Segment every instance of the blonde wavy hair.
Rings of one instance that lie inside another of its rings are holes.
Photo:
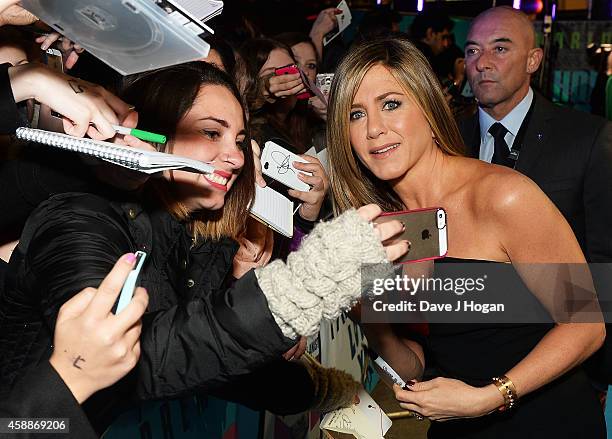
[[[378,204],[384,211],[393,211],[403,209],[404,205],[388,184],[374,176],[359,160],[353,150],[350,140],[349,127],[351,107],[355,96],[366,73],[375,65],[385,66],[422,111],[435,137],[438,147],[446,154],[455,156],[464,154],[464,145],[451,111],[445,99],[440,85],[427,60],[417,48],[407,40],[400,37],[385,37],[362,43],[352,49],[343,60],[336,71],[331,88],[328,110],[327,142],[330,165],[330,180],[334,203],[334,212],[338,214],[350,208],[357,207],[372,203]]]

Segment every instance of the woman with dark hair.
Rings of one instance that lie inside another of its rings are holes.
[[[551,316],[546,323],[532,324],[533,320],[522,320],[520,312],[498,318],[513,318],[510,324],[482,323],[470,315],[453,313],[462,323],[430,322],[427,337],[401,338],[390,324],[363,325],[371,346],[409,383],[404,390],[395,385],[395,396],[402,408],[431,419],[429,438],[513,438],[517,437],[596,438],[606,437],[601,407],[580,364],[603,344],[605,329],[584,256],[568,223],[535,183],[512,169],[462,157],[462,141],[439,84],[422,53],[407,40],[387,38],[362,43],[349,53],[337,70],[331,89],[328,139],[332,172],[331,184],[338,213],[373,202],[389,211],[441,207],[447,211],[448,257],[440,262],[486,263],[477,267],[490,275],[508,266],[506,282],[518,286],[501,299],[523,300]],[[576,303],[562,270],[580,272],[585,286],[582,304],[590,311],[578,319],[570,311]],[[431,262],[406,264],[405,272],[434,269]],[[493,294],[494,285],[477,294]],[[448,264],[435,264],[437,270]]]
[[[295,154],[303,154],[313,145],[317,151],[325,147],[321,142],[315,142],[316,138],[322,138],[312,128],[316,126],[311,122],[316,116],[309,110],[306,100],[300,102],[296,97],[305,90],[299,73],[293,74],[275,75],[276,69],[297,64],[289,47],[273,39],[262,38],[250,40],[241,47],[241,53],[246,72],[247,81],[246,99],[250,114],[251,134],[263,150],[267,141],[275,140]],[[291,248],[295,248],[304,233],[308,233],[319,216],[328,188],[328,177],[318,158],[308,155],[301,156],[310,163],[293,163],[297,171],[310,172],[312,177],[300,172],[299,178],[311,186],[309,191],[288,190],[280,184],[268,181],[273,188],[298,200],[301,204],[293,218],[297,229],[293,239],[294,245],[286,239],[274,239],[274,255],[284,257]],[[302,111],[307,111],[306,117]]]
[[[354,395],[342,387],[318,387],[315,375],[298,363],[280,360],[280,355],[294,345],[298,337],[315,334],[323,317],[333,318],[360,296],[359,264],[393,260],[407,249],[406,243],[388,246],[380,244],[401,230],[400,223],[371,227],[368,223],[381,212],[374,205],[318,226],[286,263],[278,260],[248,273],[234,283],[229,273],[237,246],[233,239],[244,227],[254,188],[254,166],[246,120],[236,87],[227,75],[206,63],[197,62],[149,72],[130,81],[124,94],[139,110],[141,128],[165,133],[170,141],[157,149],[211,163],[216,169],[213,174],[196,174],[179,170],[165,172],[162,178],[150,179],[141,190],[130,193],[108,193],[106,197],[80,193],[66,193],[52,197],[37,208],[27,222],[20,241],[11,258],[4,290],[0,298],[0,334],[10,334],[11,342],[0,345],[0,394],[6,394],[18,378],[51,355],[53,329],[59,308],[79,289],[97,286],[120,254],[142,250],[148,254],[139,279],[151,299],[142,323],[140,362],[133,372],[113,386],[92,396],[84,407],[97,431],[103,431],[122,408],[138,399],[161,399],[202,391],[280,413],[300,412],[313,406],[328,409],[349,403]],[[345,237],[347,227],[355,232]]]
[[[276,36],[275,39],[280,42],[291,48],[292,53],[298,66],[310,80],[314,85],[316,82],[316,77],[319,70],[320,61],[317,56],[316,48],[313,42],[309,36],[298,32],[288,32]],[[326,103],[321,101],[320,97],[314,96],[308,100],[308,105],[320,119],[325,120],[327,117],[326,110],[327,112]]]
[[[315,82],[319,63],[315,46],[310,37],[305,34],[297,32],[288,32],[277,35],[273,38],[277,41],[280,42],[290,48],[297,65],[309,77],[311,81]]]
[[[297,96],[306,90],[299,73],[276,76],[275,70],[290,65],[296,65],[297,63],[290,47],[276,40],[265,38],[249,40],[240,49],[244,61],[249,84],[246,95],[247,104],[252,117],[251,126],[253,137],[259,142],[274,137],[279,137],[294,146],[296,153],[303,153],[313,145],[319,150],[325,146],[314,144],[320,121],[312,112],[308,112],[307,102],[298,100]]]
[[[231,45],[224,40],[217,36],[214,35],[206,38],[206,42],[210,45],[209,55],[201,61],[208,62],[227,73],[230,77],[235,78],[237,60],[234,51]]]

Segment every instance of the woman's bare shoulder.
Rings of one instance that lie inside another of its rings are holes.
[[[516,209],[520,209],[529,203],[546,203],[548,199],[537,185],[526,176],[510,168],[498,165],[494,165],[480,160],[467,158],[460,158],[459,164],[463,170],[466,181],[466,191],[479,215],[503,215],[512,213]]]

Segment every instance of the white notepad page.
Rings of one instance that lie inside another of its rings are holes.
[[[250,211],[252,215],[266,224],[278,232],[290,238],[293,236],[293,202],[281,194],[268,187],[262,188],[256,184],[255,199]]]

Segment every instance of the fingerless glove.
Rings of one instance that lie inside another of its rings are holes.
[[[286,264],[280,260],[275,260],[266,266],[255,270],[259,285],[267,299],[269,308],[275,320],[286,337],[294,338],[299,335],[310,336],[317,332],[322,319],[334,319],[356,302],[361,293],[361,272],[362,264],[377,264],[385,261],[385,251],[372,226],[353,209],[328,222],[319,223],[303,241],[299,249],[288,256]]]

